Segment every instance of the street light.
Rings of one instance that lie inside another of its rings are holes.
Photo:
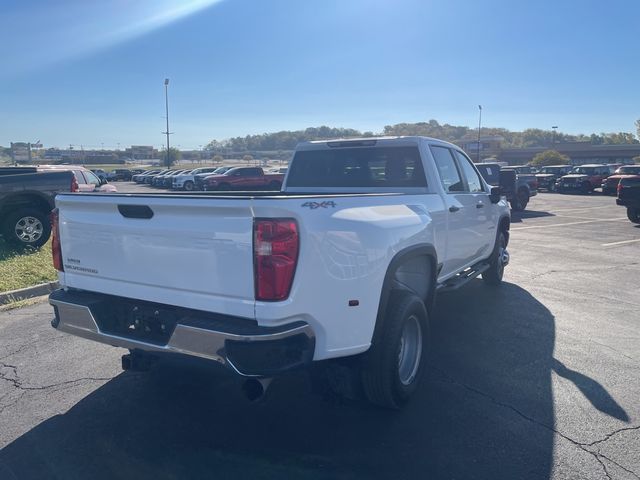
[[[480,163],[480,148],[481,144],[480,140],[481,130],[482,108],[482,105],[478,105],[479,111],[479,122],[478,126],[477,147],[477,163]]]
[[[167,77],[164,81],[165,91],[165,98],[166,120],[166,131],[161,133],[166,134],[166,164],[168,168],[170,165],[170,144],[169,135],[171,134],[169,130],[169,120],[168,97],[168,90],[169,80]]]
[[[558,127],[559,126],[552,126],[553,137],[552,141],[552,145],[555,145],[556,141],[556,131]]]

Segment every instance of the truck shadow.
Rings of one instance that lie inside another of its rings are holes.
[[[62,414],[44,421],[0,451],[0,479],[45,478],[83,479],[120,478],[152,479],[177,478],[421,478],[549,478],[552,465],[554,415],[550,373],[560,366],[553,359],[555,332],[554,317],[539,301],[518,286],[506,283],[500,288],[490,289],[477,280],[464,289],[440,296],[432,324],[432,366],[419,391],[403,411],[387,411],[359,405],[331,403],[311,393],[306,374],[298,374],[275,381],[264,403],[250,405],[240,393],[236,380],[226,374],[196,371],[175,371],[161,375],[123,373],[102,386]]]
[[[519,212],[512,210],[511,213],[511,223],[520,223],[524,220],[535,218],[539,218],[555,216],[555,214],[545,211],[526,210],[521,212]]]

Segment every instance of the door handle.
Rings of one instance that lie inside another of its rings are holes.
[[[453,205],[449,207],[449,211],[453,213],[454,212],[456,212],[460,210],[460,208],[454,205]]]
[[[480,202],[476,204],[476,208],[482,208],[484,207],[484,203]]]

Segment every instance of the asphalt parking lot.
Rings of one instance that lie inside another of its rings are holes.
[[[122,351],[61,334],[49,326],[53,311],[44,303],[0,313],[0,479],[201,478],[355,478],[540,479],[599,478],[636,479],[640,476],[640,299],[639,293],[640,229],[629,222],[612,197],[542,194],[532,199],[527,212],[513,217],[510,252],[511,260],[502,287],[493,290],[478,280],[463,289],[440,296],[432,323],[432,357],[430,370],[418,393],[403,411],[385,411],[350,403],[342,403],[313,394],[303,373],[275,380],[265,401],[251,405],[240,393],[237,380],[223,373],[178,370],[155,374],[124,373],[119,369]]]

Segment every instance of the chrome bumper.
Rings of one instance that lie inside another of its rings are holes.
[[[229,367],[240,375],[255,377],[268,376],[282,372],[269,369],[262,371],[259,360],[260,352],[256,355],[256,348],[272,354],[273,349],[287,348],[287,340],[296,339],[296,347],[300,352],[300,358],[280,369],[285,371],[305,363],[310,363],[313,357],[315,342],[313,331],[308,324],[301,322],[282,327],[255,327],[254,331],[239,333],[210,328],[201,325],[206,322],[200,321],[198,326],[177,322],[166,344],[153,343],[105,332],[100,328],[100,324],[93,312],[91,302],[100,297],[108,297],[104,301],[112,302],[120,297],[105,296],[100,294],[68,292],[57,290],[50,295],[49,302],[54,308],[56,316],[51,325],[60,331],[112,346],[161,354],[166,353],[180,354],[212,360]],[[233,351],[245,356],[248,350],[252,350],[249,363],[234,355]],[[90,297],[88,300],[78,301],[78,296]],[[135,302],[127,298],[127,302]]]

